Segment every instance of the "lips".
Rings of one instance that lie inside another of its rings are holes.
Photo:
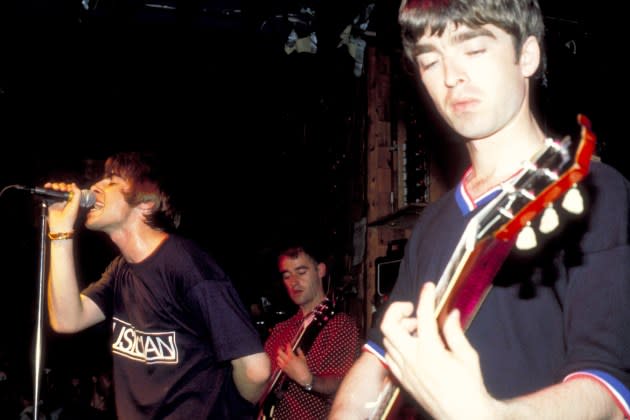
[[[478,100],[471,98],[460,98],[455,100],[451,101],[451,109],[456,113],[465,112],[476,106],[478,104]]]
[[[92,207],[91,210],[98,210],[103,208],[104,207],[104,203],[100,202],[101,201],[96,201]]]

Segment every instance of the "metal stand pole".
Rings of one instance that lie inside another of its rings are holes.
[[[39,420],[39,407],[42,352],[44,296],[47,246],[47,205],[44,199],[41,203],[40,228],[39,265],[38,291],[37,308],[37,315],[34,358],[33,400],[34,414],[34,420]]]

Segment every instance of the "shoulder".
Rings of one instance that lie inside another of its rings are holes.
[[[128,264],[122,255],[118,255],[109,263],[105,270],[105,274],[115,274],[125,267],[129,265]]]
[[[584,215],[582,220],[586,231],[583,244],[589,249],[603,249],[628,243],[630,226],[629,222],[630,214],[630,183],[622,174],[612,167],[600,162],[592,162],[589,173],[578,188],[584,193]]]
[[[296,313],[296,314],[287,319],[286,319],[275,324],[272,328],[272,335],[273,333],[274,332],[279,332],[291,327],[299,324],[298,319],[297,320],[299,313]]]
[[[602,209],[608,212],[616,213],[619,215],[627,215],[630,201],[630,182],[618,171],[614,168],[604,163],[595,161],[591,165],[589,173],[582,183],[583,187],[587,192],[588,203],[593,211]]]
[[[209,257],[209,255],[203,250],[199,244],[192,240],[176,234],[170,233],[168,239],[164,243],[164,247],[166,251],[178,253],[194,257],[198,256]]]
[[[458,207],[455,198],[456,188],[452,188],[443,194],[437,199],[428,204],[424,209],[421,214],[419,220],[430,219],[438,216],[442,214],[445,210],[450,210]]]
[[[330,321],[330,323],[336,325],[356,328],[356,323],[354,318],[348,314],[344,312],[338,312]]]
[[[204,277],[219,280],[224,278],[225,274],[214,258],[196,242],[187,238],[177,235],[171,234],[165,245],[165,252],[168,258],[175,258],[178,265],[174,266],[185,270],[189,273],[194,270],[201,273]]]
[[[285,338],[284,335],[287,334],[286,332],[292,329],[297,329],[296,325],[297,323],[296,314],[288,319],[279,322],[272,326],[268,337],[265,344],[267,346],[274,342],[276,340],[280,338]]]
[[[433,202],[429,204],[423,209],[413,227],[407,247],[416,251],[424,246],[434,247],[434,242],[435,238],[442,238],[446,235],[454,235],[458,238],[461,232],[459,229],[460,225],[466,221],[466,217],[459,208],[455,195],[455,189],[452,189]]]
[[[422,210],[414,227],[414,231],[421,230],[426,226],[432,224],[437,220],[453,214],[461,215],[455,197],[455,189],[451,189],[436,200],[430,203]]]
[[[327,323],[322,330],[323,334],[330,337],[334,337],[334,339],[342,339],[349,343],[354,340],[358,340],[359,331],[355,319],[346,313],[342,312],[337,312]]]
[[[591,165],[590,171],[585,180],[586,183],[596,189],[595,191],[600,191],[606,193],[615,194],[617,199],[628,199],[630,188],[630,182],[617,170],[611,166],[601,162],[595,161]]]

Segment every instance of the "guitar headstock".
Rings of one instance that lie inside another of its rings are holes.
[[[477,239],[490,235],[494,235],[498,239],[506,241],[514,240],[519,233],[528,225],[531,220],[548,207],[563,194],[571,190],[588,172],[592,155],[594,150],[596,138],[590,129],[591,125],[589,120],[584,116],[580,114],[577,119],[581,127],[581,139],[573,158],[570,152],[571,141],[567,136],[561,141],[547,140],[544,148],[535,155],[531,161],[525,163],[520,175],[511,183],[503,186],[504,191],[499,196],[493,208],[479,224]]]
[[[460,310],[462,327],[467,328],[488,291],[495,275],[514,244],[521,250],[531,249],[536,246],[536,236],[530,224],[531,220],[552,204],[556,200],[564,194],[563,207],[568,211],[579,210],[579,204],[567,209],[566,203],[574,191],[579,195],[576,185],[588,172],[595,143],[595,136],[590,130],[590,123],[585,116],[577,115],[581,128],[581,139],[573,157],[569,151],[570,139],[566,138],[561,141],[547,140],[544,148],[537,153],[531,161],[526,163],[518,175],[503,186],[502,191],[470,220],[452,256],[438,281],[436,289],[436,317],[440,323],[455,308]],[[542,220],[549,215],[543,214],[540,223],[540,233],[549,233],[554,221]]]
[[[321,303],[317,305],[313,311],[314,316],[313,321],[321,326],[325,324],[335,313],[334,305],[330,299],[325,298]]]
[[[330,319],[335,315],[335,310],[333,302],[326,297],[321,303],[316,306],[306,320],[307,322],[303,323],[303,327],[294,343],[293,350],[294,350],[299,346],[306,353],[319,333]]]

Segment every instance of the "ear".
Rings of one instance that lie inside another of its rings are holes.
[[[148,215],[152,213],[156,203],[152,201],[148,201],[137,204],[137,207],[141,212],[144,215]]]
[[[319,278],[323,278],[325,277],[327,272],[327,268],[325,264],[320,262],[317,266],[318,274]]]
[[[541,58],[541,52],[539,43],[534,36],[529,36],[523,44],[519,59],[519,64],[521,68],[521,71],[524,77],[531,77],[539,67]]]

